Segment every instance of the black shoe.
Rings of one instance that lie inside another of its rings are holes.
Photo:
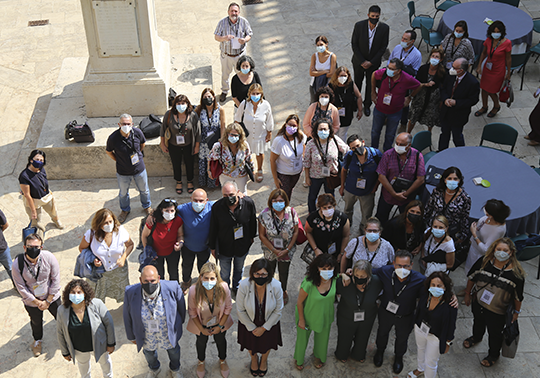
[[[366,117],[369,117],[371,114],[370,106],[364,106],[363,110]]]
[[[220,102],[222,103],[225,102],[227,95],[227,93],[223,92],[220,94],[219,101]]]
[[[402,357],[395,356],[395,360],[393,366],[393,372],[396,374],[400,374],[403,369],[404,365],[403,366],[403,361]]]
[[[378,349],[374,357],[373,358],[374,365],[377,367],[381,367],[383,362],[384,352],[385,351],[380,351]]]

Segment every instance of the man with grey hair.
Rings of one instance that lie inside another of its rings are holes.
[[[210,232],[208,240],[208,244],[214,257],[219,260],[221,271],[221,278],[230,285],[231,266],[234,259],[234,269],[231,289],[236,294],[238,284],[242,277],[244,262],[247,255],[257,233],[257,221],[255,205],[252,199],[247,196],[241,195],[237,185],[234,181],[227,181],[222,188],[222,193],[223,197],[215,203],[212,209],[210,224]]]
[[[480,85],[478,81],[468,70],[469,65],[467,59],[463,58],[458,58],[453,63],[448,75],[440,88],[442,105],[440,111],[440,120],[441,132],[439,140],[439,152],[449,147],[450,137],[451,133],[455,146],[465,146],[463,134],[463,128],[467,124],[472,107],[479,101]]]
[[[399,58],[394,58],[389,61],[387,68],[380,69],[374,72],[371,79],[372,85],[372,100],[376,104],[373,115],[373,122],[371,134],[371,146],[375,148],[379,148],[379,141],[382,129],[386,122],[386,133],[383,147],[384,151],[389,150],[392,146],[404,106],[408,106],[411,97],[406,97],[409,90],[413,90],[412,97],[420,90],[421,86],[420,82],[406,72],[403,72],[404,64]]]
[[[139,192],[141,204],[147,215],[152,213],[150,194],[147,175],[142,152],[144,148],[146,140],[144,135],[139,128],[133,128],[133,121],[131,115],[123,113],[120,117],[119,128],[112,133],[108,138],[106,148],[106,152],[116,163],[117,178],[119,186],[119,199],[121,211],[118,217],[119,222],[123,223],[131,211],[129,193],[129,188],[132,178],[135,182],[136,187]]]

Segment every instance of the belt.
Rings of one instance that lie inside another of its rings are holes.
[[[232,54],[224,53],[226,55],[230,57],[237,57],[241,55],[241,53],[233,55]]]
[[[212,326],[204,326],[203,324],[203,328],[207,329],[211,329],[217,326],[219,326],[219,323],[216,324]]]

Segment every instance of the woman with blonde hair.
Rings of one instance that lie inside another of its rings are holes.
[[[104,301],[106,297],[114,298],[119,303],[123,302],[125,289],[129,284],[129,274],[127,258],[133,249],[134,244],[125,228],[120,223],[112,211],[108,209],[104,208],[97,211],[92,220],[91,227],[84,235],[79,246],[79,251],[81,252],[89,247],[95,256],[94,264],[97,268],[103,266],[105,270],[102,277],[98,280],[96,284],[89,282],[95,292],[95,297]]]
[[[227,126],[220,140],[214,144],[208,158],[208,173],[210,178],[217,179],[217,177],[213,177],[210,167],[211,161],[219,161],[223,169],[223,173],[218,177],[222,186],[229,181],[234,181],[240,190],[247,194],[247,185],[248,177],[246,169],[246,163],[253,169],[250,146],[247,142],[243,128],[238,123],[234,123]]]
[[[449,234],[449,221],[445,216],[439,215],[434,218],[432,222],[431,228],[426,231],[424,247],[422,253],[421,266],[426,269],[424,275],[429,276],[434,272],[441,271],[447,273],[454,266],[455,260],[455,248],[453,239]]]
[[[248,91],[248,98],[241,102],[234,118],[235,122],[243,123],[247,132],[247,139],[252,151],[256,155],[257,163],[257,174],[256,181],[260,183],[263,179],[262,167],[264,159],[264,153],[268,148],[268,142],[270,142],[272,131],[274,127],[274,123],[271,106],[263,97],[263,89],[260,84],[256,83],[251,85]]]
[[[516,321],[521,311],[525,278],[525,272],[517,259],[517,249],[510,238],[505,237],[497,240],[490,246],[483,259],[478,259],[469,272],[467,286],[465,292],[465,303],[468,307],[472,302],[472,310],[474,318],[473,325],[473,335],[462,342],[465,348],[470,348],[480,342],[487,328],[489,349],[488,354],[480,363],[485,367],[491,367],[499,358],[503,340],[503,330],[506,324],[506,314],[509,306],[513,306],[513,318],[512,322]]]
[[[190,318],[186,329],[197,336],[196,345],[198,360],[199,360],[196,373],[199,378],[205,377],[205,358],[206,348],[209,336],[213,335],[218,350],[218,354],[220,361],[220,370],[222,377],[226,378],[229,374],[229,369],[226,360],[226,331],[232,326],[233,321],[230,315],[232,308],[232,301],[230,292],[228,286],[221,278],[218,265],[208,261],[201,269],[199,278],[196,284],[192,285],[189,290],[188,311]]]

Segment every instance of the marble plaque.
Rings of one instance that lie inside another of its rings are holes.
[[[101,1],[92,1],[92,5],[94,10],[98,44],[97,48],[100,57],[129,56],[141,56],[135,4],[135,1],[123,0],[103,0]]]

